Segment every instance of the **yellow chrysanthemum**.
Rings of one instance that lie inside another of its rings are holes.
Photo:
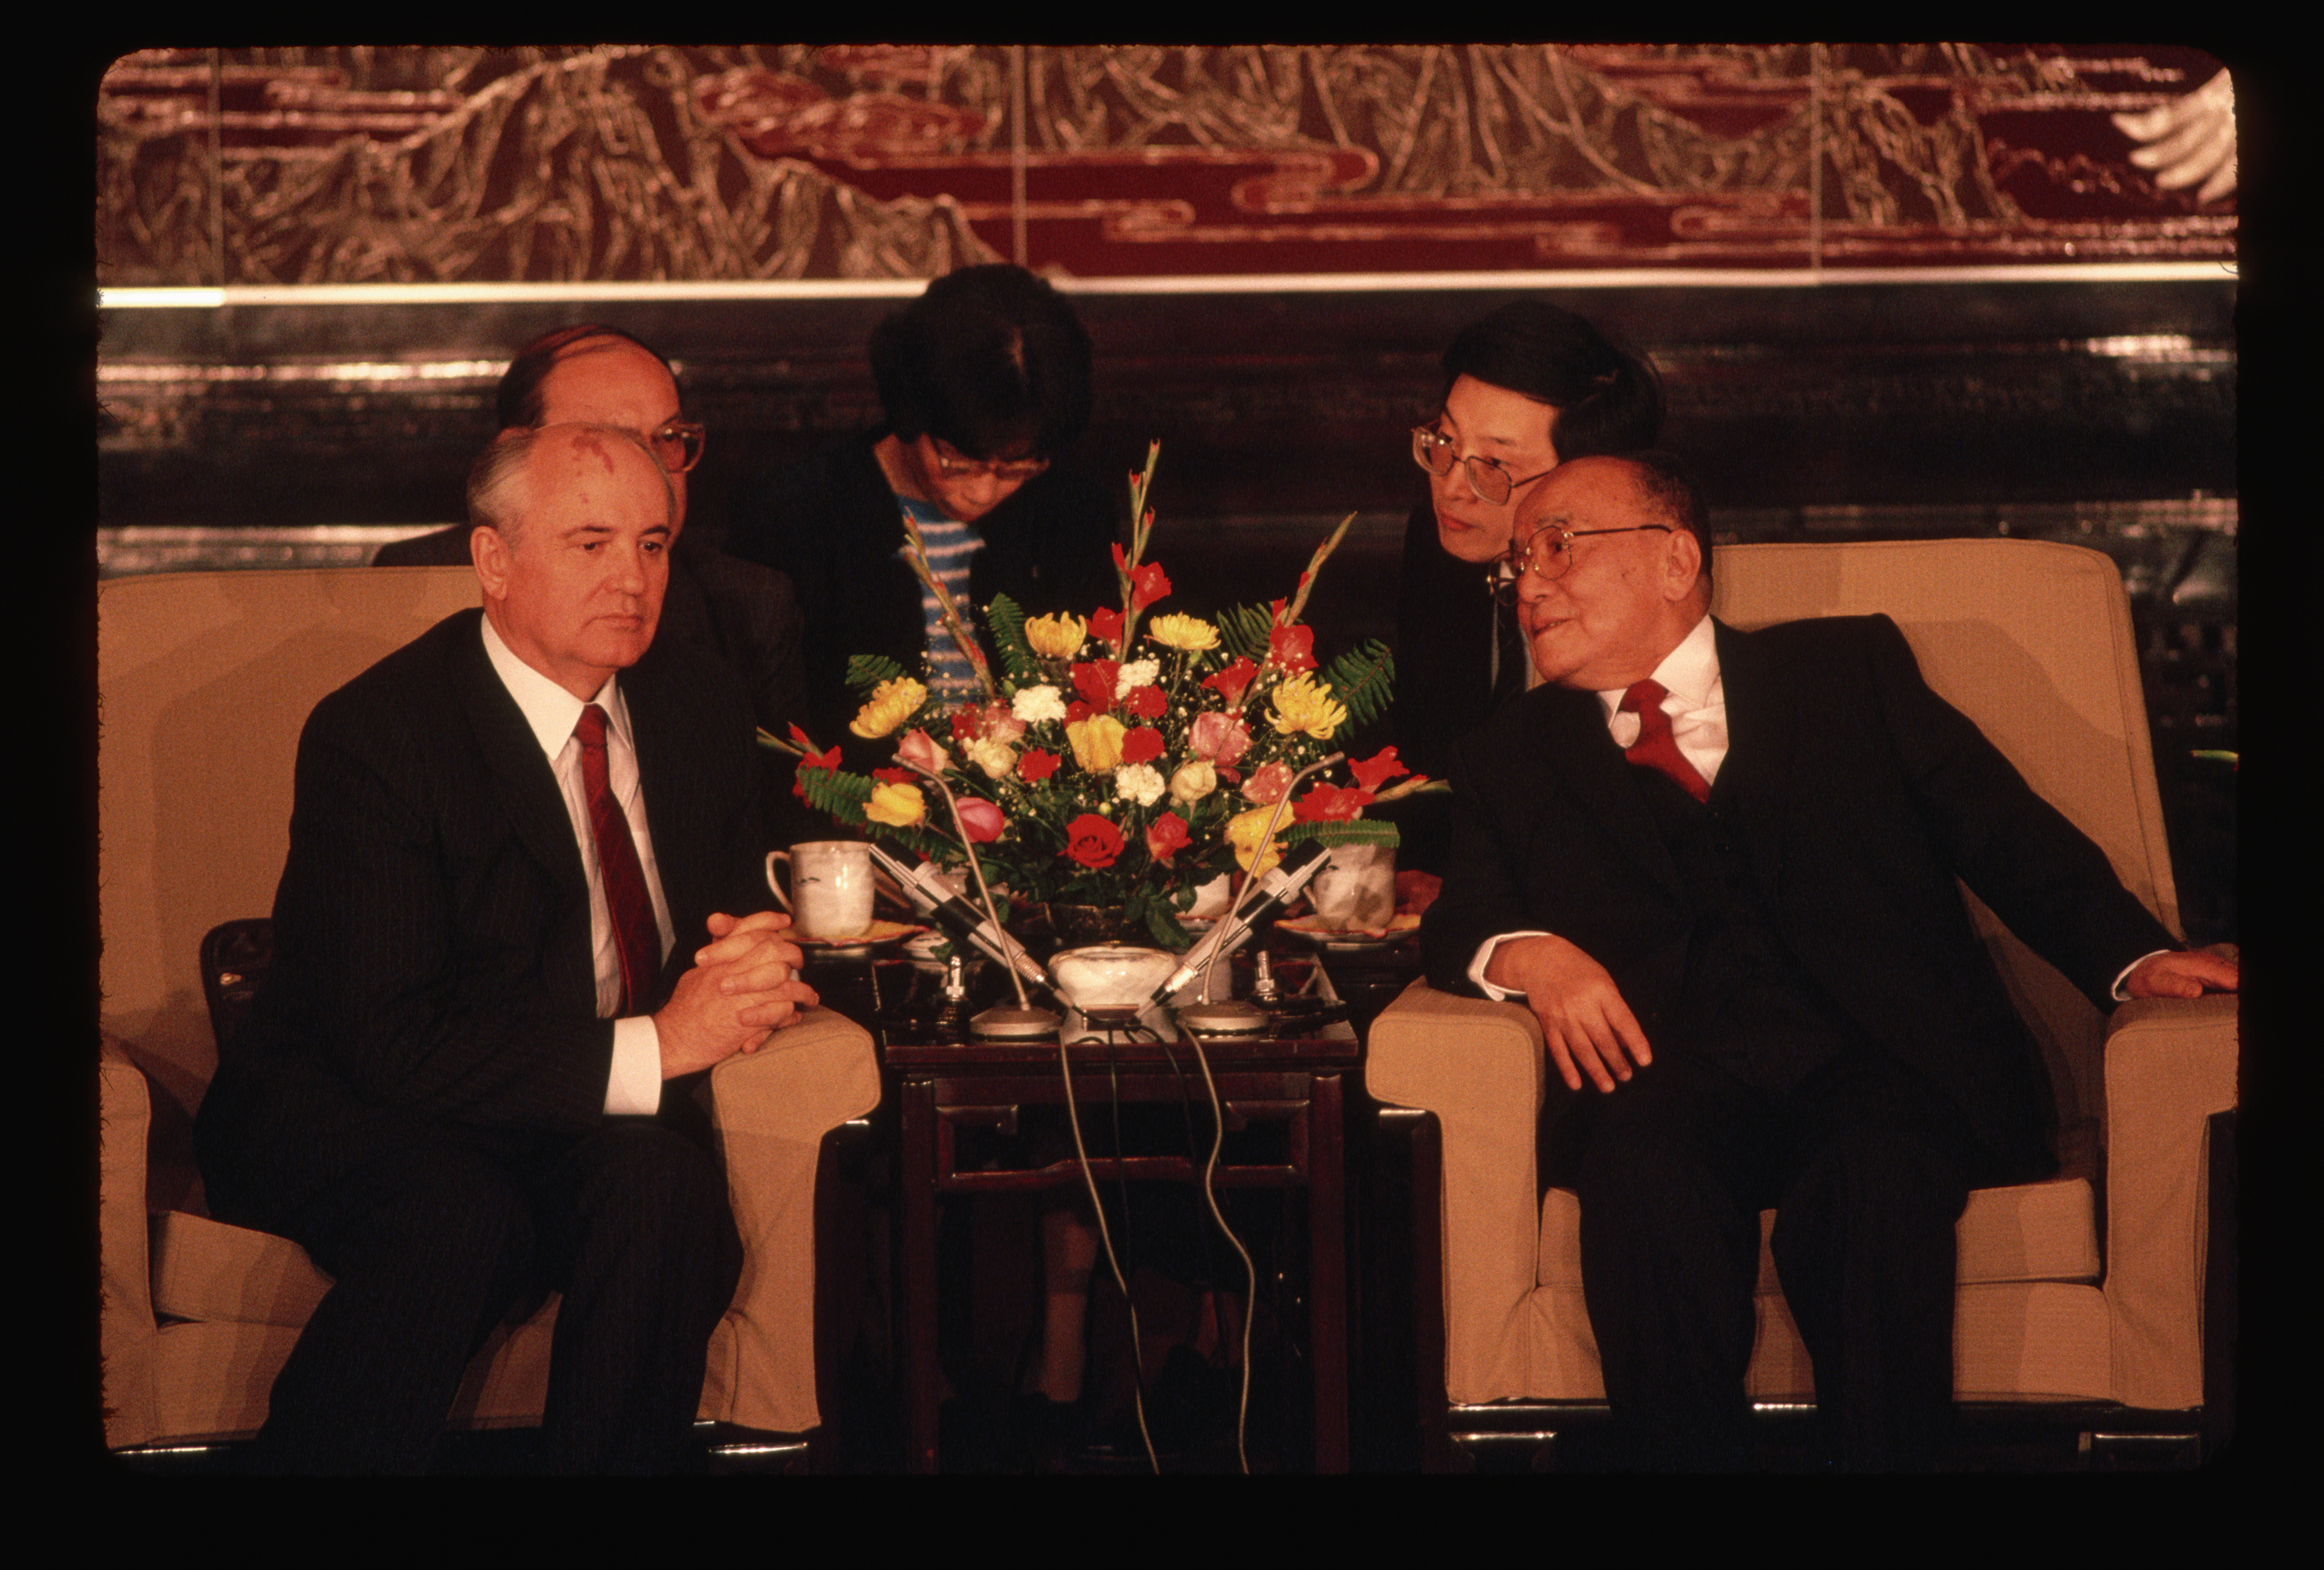
[[[1035,653],[1047,659],[1068,660],[1079,651],[1086,638],[1086,623],[1081,617],[1060,613],[1033,618],[1024,623],[1025,639]]]
[[[873,822],[898,827],[908,827],[921,822],[926,817],[925,800],[918,787],[882,781],[875,786],[865,806],[865,816]]]
[[[1096,773],[1110,771],[1120,763],[1123,740],[1128,729],[1111,716],[1097,715],[1085,719],[1066,724],[1065,729],[1078,765],[1086,772]]]
[[[886,736],[920,708],[927,697],[927,688],[919,682],[909,678],[898,678],[880,683],[871,697],[850,725],[851,733],[870,741]]]
[[[1346,709],[1332,697],[1330,688],[1318,683],[1312,676],[1302,674],[1280,684],[1273,693],[1271,724],[1278,734],[1286,735],[1302,733],[1318,740],[1328,740],[1347,717]]]
[[[1153,641],[1173,649],[1186,651],[1205,651],[1218,646],[1219,635],[1213,625],[1194,616],[1180,614],[1171,614],[1157,617],[1148,625],[1148,635]]]
[[[1259,807],[1238,815],[1229,820],[1225,827],[1226,839],[1234,849],[1238,864],[1245,872],[1259,875],[1273,868],[1281,859],[1281,839],[1279,836],[1268,845],[1264,860],[1254,869],[1253,861],[1259,849],[1259,839],[1276,809],[1272,807]],[[1289,826],[1292,815],[1286,810],[1281,814],[1279,827]]]

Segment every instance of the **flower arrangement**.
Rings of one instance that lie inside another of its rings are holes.
[[[1214,623],[1179,614],[1145,614],[1172,592],[1163,566],[1145,559],[1155,515],[1148,505],[1159,443],[1130,482],[1132,543],[1114,546],[1120,607],[1028,618],[1004,596],[985,609],[1001,669],[995,671],[965,617],[928,568],[919,533],[907,515],[908,558],[982,684],[982,697],[941,715],[930,712],[927,686],[889,660],[857,655],[847,678],[865,698],[850,731],[867,741],[896,737],[896,757],[944,780],[988,877],[1022,900],[1118,905],[1164,946],[1181,949],[1189,940],[1178,919],[1203,883],[1231,870],[1265,872],[1296,842],[1396,844],[1395,826],[1361,818],[1362,808],[1430,787],[1397,761],[1394,747],[1348,767],[1353,784],[1313,783],[1286,801],[1296,774],[1323,755],[1342,727],[1368,723],[1387,707],[1394,672],[1389,650],[1370,641],[1319,670],[1302,615],[1316,573],[1346,534],[1352,514],[1317,549],[1290,598],[1231,611]],[[902,766],[852,774],[794,726],[789,746],[761,732],[761,742],[800,755],[795,790],[819,810],[945,864],[961,860],[951,813],[918,771]]]

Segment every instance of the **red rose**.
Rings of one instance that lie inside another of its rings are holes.
[[[1133,688],[1123,701],[1121,709],[1133,717],[1154,719],[1161,717],[1167,710],[1167,696],[1158,685],[1148,685]]]
[[[1049,777],[1059,765],[1060,758],[1039,749],[1028,749],[1019,759],[1017,768],[1018,777],[1028,782],[1038,782]]]
[[[1113,823],[1095,814],[1084,813],[1067,826],[1068,842],[1065,854],[1078,864],[1093,869],[1102,869],[1111,865],[1123,848],[1122,836]]]
[[[1370,760],[1350,763],[1350,770],[1359,787],[1368,792],[1377,792],[1387,780],[1409,771],[1397,759],[1397,748],[1389,745]]]
[[[1138,727],[1129,730],[1124,736],[1121,748],[1121,762],[1125,765],[1148,762],[1163,754],[1166,749],[1165,740],[1158,731],[1150,727]]]
[[[1074,688],[1081,699],[1088,703],[1093,712],[1102,713],[1110,710],[1113,706],[1120,662],[1111,660],[1072,663],[1070,670]]]
[[[1190,840],[1190,830],[1185,822],[1176,814],[1164,813],[1146,831],[1146,841],[1148,851],[1156,862],[1167,865],[1177,849],[1184,847]]]

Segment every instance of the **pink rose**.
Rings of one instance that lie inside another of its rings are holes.
[[[1006,826],[1005,816],[997,805],[982,798],[964,796],[957,799],[961,827],[970,842],[980,844],[990,843],[1000,836]]]
[[[1295,772],[1286,764],[1278,762],[1267,763],[1254,771],[1241,788],[1240,794],[1255,806],[1270,806],[1281,800],[1289,789]]]
[[[925,730],[915,728],[905,735],[898,744],[897,755],[900,761],[933,773],[940,773],[949,765],[949,753],[928,736]]]
[[[1240,717],[1221,712],[1204,712],[1194,718],[1191,732],[1191,744],[1194,755],[1222,766],[1232,766],[1248,749],[1250,740],[1249,727]]]

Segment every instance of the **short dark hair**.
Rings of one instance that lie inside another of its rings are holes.
[[[930,434],[979,461],[1053,456],[1084,430],[1091,411],[1091,346],[1087,333],[1063,297],[1047,282],[1017,265],[989,264],[964,268],[934,282],[918,300],[882,320],[870,337],[869,358],[887,420],[894,434],[908,441]]]
[[[495,411],[499,429],[540,426],[544,416],[544,382],[558,363],[602,340],[629,344],[654,356],[677,383],[675,372],[667,357],[631,334],[599,324],[576,324],[542,335],[521,348],[502,377],[496,392]]]
[[[1706,586],[1711,583],[1712,546],[1707,510],[1700,491],[1680,459],[1668,452],[1652,449],[1618,455],[1621,461],[1628,466],[1639,494],[1657,520],[1694,535],[1702,556],[1701,577]]]
[[[1658,438],[1665,408],[1660,379],[1650,361],[1581,316],[1542,301],[1527,300],[1508,303],[1462,330],[1443,356],[1445,393],[1462,374],[1554,406],[1551,437],[1558,459],[1626,454],[1652,448]]]

